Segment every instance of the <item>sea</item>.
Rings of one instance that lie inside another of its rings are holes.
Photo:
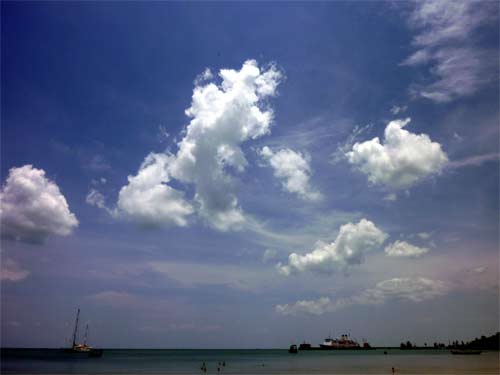
[[[453,355],[447,350],[422,349],[418,350],[380,349],[365,351],[302,351],[296,354],[290,354],[286,349],[224,350],[147,350],[105,349],[102,358],[70,358],[60,350],[52,349],[2,349],[0,370],[2,374],[163,374],[387,374],[500,374],[499,351],[483,352],[479,355]],[[202,369],[205,363],[206,372]]]

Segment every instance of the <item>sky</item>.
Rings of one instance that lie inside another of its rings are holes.
[[[499,87],[498,83],[499,7],[497,2],[424,1],[420,2],[213,3],[55,2],[1,2],[1,345],[13,347],[61,347],[69,344],[77,308],[81,308],[80,324],[89,324],[91,345],[118,348],[281,348],[306,340],[317,346],[328,335],[350,334],[373,345],[395,345],[408,340],[418,344],[470,339],[499,331]]]

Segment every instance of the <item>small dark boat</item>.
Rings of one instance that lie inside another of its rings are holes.
[[[452,354],[457,355],[478,355],[482,353],[482,351],[481,350],[465,349],[452,349],[451,352]]]
[[[297,345],[293,344],[294,345],[290,345],[288,352],[294,354],[298,353]]]
[[[312,350],[312,347],[310,343],[304,342],[299,345],[299,350]]]

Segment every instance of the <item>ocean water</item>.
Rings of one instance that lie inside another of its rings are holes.
[[[499,374],[499,352],[484,352],[480,355],[453,355],[447,350],[428,350],[402,351],[398,349],[389,349],[387,356],[382,349],[367,351],[312,351],[290,354],[285,350],[105,350],[102,358],[69,358],[60,351],[47,349],[25,350],[2,350],[1,367],[1,374],[204,374],[201,368],[204,361],[207,368],[207,374],[392,374],[393,366],[396,374]],[[226,366],[218,366],[219,362],[225,362]]]

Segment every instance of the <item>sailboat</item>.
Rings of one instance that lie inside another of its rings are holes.
[[[75,355],[79,357],[101,357],[103,353],[103,349],[99,349],[93,348],[87,344],[88,334],[88,324],[86,325],[86,329],[83,344],[77,344],[77,339],[79,326],[79,322],[80,310],[78,307],[74,331],[73,330],[72,347],[64,349],[64,352],[70,354]]]

